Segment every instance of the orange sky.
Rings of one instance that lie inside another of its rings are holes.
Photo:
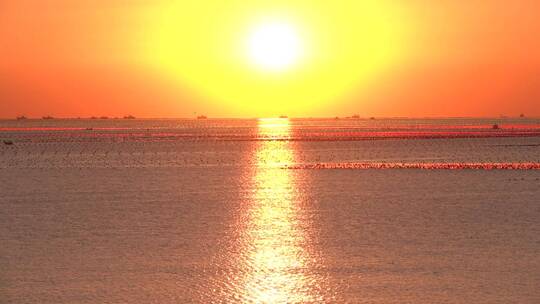
[[[360,11],[354,1],[332,1],[336,15],[330,18],[329,8],[322,5],[307,5],[305,1],[236,1],[230,7],[215,1],[130,0],[5,0],[0,3],[0,117],[11,118],[17,115],[70,117],[134,115],[140,117],[192,117],[195,112],[214,117],[249,117],[285,114],[292,116],[343,116],[357,113],[363,116],[514,116],[524,112],[527,116],[540,116],[540,0],[503,1],[499,0],[447,0],[431,1],[423,0],[393,1],[368,6],[377,14],[373,22],[362,21],[368,13]],[[262,15],[271,10],[290,16],[293,23],[303,24],[313,49],[327,52],[311,61],[305,71],[292,72],[288,75],[272,75],[272,79],[249,84],[250,70],[244,66],[236,69],[233,62],[227,66],[233,72],[220,74],[215,58],[205,48],[213,32],[225,49],[236,42],[227,38],[240,36],[251,15]],[[244,92],[243,85],[261,89],[261,97],[267,94],[263,81],[281,84],[280,100],[273,109],[270,100],[260,99],[266,104],[255,107],[248,104],[258,91]],[[388,57],[347,50],[361,45],[377,45],[372,48]],[[178,19],[175,29],[164,29],[164,18]],[[220,81],[232,75],[238,78],[238,84],[231,88],[232,78],[225,88]],[[342,56],[343,62],[329,60],[324,64],[318,61]],[[328,25],[343,18],[343,27]],[[183,23],[191,9],[197,15]],[[168,12],[171,7],[179,10],[176,18]],[[193,59],[198,65],[189,66],[184,63]],[[199,69],[198,78],[192,75],[195,67]],[[377,40],[373,37],[384,35],[385,39]],[[285,82],[298,83],[297,88]],[[336,46],[326,47],[331,40]]]

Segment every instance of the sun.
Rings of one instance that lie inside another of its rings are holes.
[[[260,24],[254,27],[249,34],[247,40],[247,56],[250,62],[255,66],[266,71],[272,71],[277,72],[286,70],[292,68],[299,60],[303,52],[302,42],[299,34],[295,27],[290,24],[283,22],[267,22],[269,23]]]

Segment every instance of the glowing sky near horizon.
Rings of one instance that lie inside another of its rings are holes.
[[[217,117],[311,116],[342,116],[356,114],[367,116],[482,116],[516,115],[540,116],[540,2],[532,0],[411,1],[297,0],[255,1],[87,0],[9,0],[0,2],[0,117],[53,115],[58,117],[103,115],[120,116],[131,114],[140,117],[191,117],[196,113]]]

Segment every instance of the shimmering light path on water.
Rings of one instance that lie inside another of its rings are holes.
[[[246,264],[245,290],[238,292],[246,295],[247,299],[260,303],[312,302],[320,299],[317,294],[317,279],[310,274],[309,267],[312,261],[307,248],[309,244],[299,218],[299,210],[302,206],[302,195],[297,187],[293,172],[276,169],[279,167],[294,163],[295,153],[291,143],[284,141],[263,141],[258,144],[254,156],[256,164],[253,169],[253,181],[254,187],[250,201],[250,206],[247,210],[247,221],[243,235],[242,245],[243,257],[236,262]],[[259,120],[259,132],[264,136],[281,138],[289,135],[290,128],[288,119]]]

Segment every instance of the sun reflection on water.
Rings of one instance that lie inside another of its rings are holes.
[[[246,262],[245,293],[249,300],[260,303],[310,302],[316,300],[311,281],[306,270],[310,261],[309,255],[306,249],[306,236],[301,226],[301,219],[299,214],[302,197],[298,192],[296,187],[297,181],[293,171],[280,169],[285,165],[292,165],[295,159],[294,150],[289,141],[280,140],[288,137],[290,132],[289,119],[266,119],[259,121],[259,136],[270,140],[260,141],[255,154],[256,163],[253,175],[253,195],[248,213],[243,247]]]

